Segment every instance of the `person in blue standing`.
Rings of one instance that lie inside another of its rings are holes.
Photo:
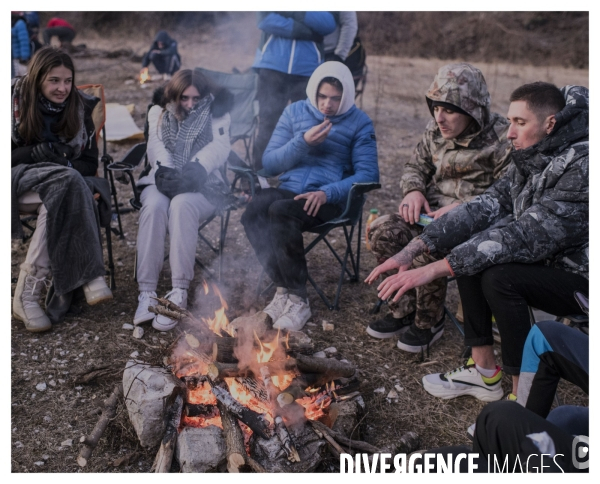
[[[317,68],[311,76],[306,89],[307,99],[296,102],[286,107],[263,155],[264,169],[269,177],[279,175],[281,183],[278,188],[262,189],[251,201],[241,219],[247,236],[262,266],[277,288],[276,294],[264,311],[271,317],[275,328],[300,330],[311,316],[306,287],[307,271],[302,232],[333,219],[341,214],[353,183],[378,182],[379,176],[376,140],[372,120],[354,104],[354,83],[350,70],[341,62],[326,62]]]
[[[258,28],[262,31],[253,66],[259,73],[257,98],[260,110],[258,132],[253,149],[253,162],[256,169],[262,168],[262,156],[278,121],[286,105],[303,99],[309,78],[317,67],[324,61],[324,36],[334,31],[336,27],[335,17],[329,12],[260,12],[258,16]]]
[[[11,12],[11,78],[26,74],[26,65],[31,56],[31,51],[29,34],[26,23],[22,15],[22,12]]]

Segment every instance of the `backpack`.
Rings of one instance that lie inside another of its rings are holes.
[[[365,64],[366,58],[366,52],[363,44],[358,35],[357,35],[354,40],[353,44],[346,59],[344,63],[350,70],[352,74],[361,74]]]

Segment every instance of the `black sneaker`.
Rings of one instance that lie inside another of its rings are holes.
[[[413,323],[415,318],[415,310],[401,318],[395,318],[392,312],[390,312],[384,317],[375,321],[368,326],[366,330],[368,334],[376,338],[384,339],[393,337],[409,329]]]
[[[443,317],[435,326],[429,329],[420,329],[413,323],[408,330],[401,335],[397,344],[398,348],[405,351],[413,353],[418,353],[430,347],[439,340],[443,333],[445,317]]]

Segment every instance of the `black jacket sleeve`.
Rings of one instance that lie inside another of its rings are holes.
[[[36,162],[30,156],[35,145],[28,146],[18,147],[11,141],[11,168],[21,164],[32,164]]]

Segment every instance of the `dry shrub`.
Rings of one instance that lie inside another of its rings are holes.
[[[482,62],[507,61],[513,63],[539,65],[561,65],[566,67],[587,68],[589,64],[589,12],[360,12],[358,17],[360,34],[369,54],[448,59],[465,59]]]

